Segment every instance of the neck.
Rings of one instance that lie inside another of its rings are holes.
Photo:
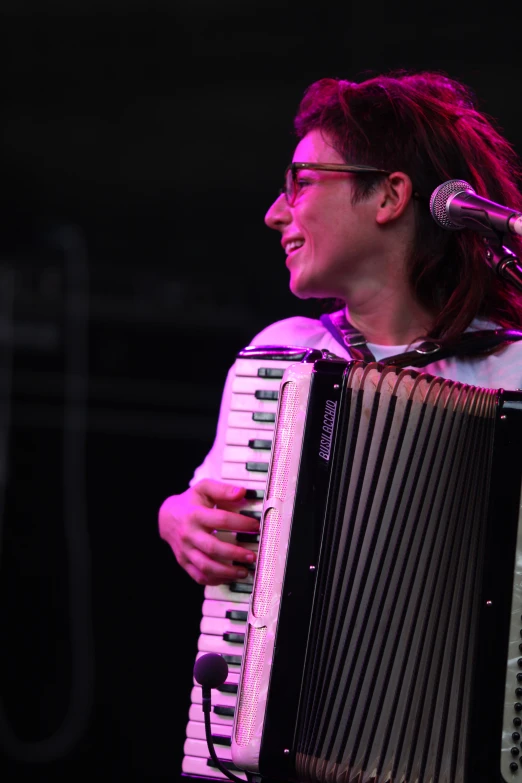
[[[420,304],[415,296],[409,281],[408,266],[407,261],[410,256],[413,232],[412,219],[401,227],[395,227],[393,236],[387,232],[372,253],[365,254],[358,266],[347,268],[346,274],[340,282],[339,291],[346,305],[348,319],[364,336],[368,342],[384,345],[407,345],[418,339],[426,336],[432,328],[434,320],[433,315]]]
[[[401,297],[395,295],[383,300],[382,294],[374,300],[356,303],[347,303],[347,313],[348,319],[364,336],[368,342],[384,345],[406,345],[426,335],[429,331],[433,322],[432,316],[419,305],[409,293]]]

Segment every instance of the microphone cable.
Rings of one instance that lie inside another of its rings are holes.
[[[211,701],[211,689],[216,688],[224,683],[228,675],[228,665],[222,656],[217,653],[207,653],[196,660],[193,672],[195,680],[202,686],[202,706],[204,717],[205,732],[208,748],[212,759],[217,768],[232,781],[235,783],[245,783],[244,779],[237,776],[228,769],[226,767],[218,757],[213,743],[210,719]]]

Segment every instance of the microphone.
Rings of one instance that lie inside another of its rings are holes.
[[[210,689],[218,687],[224,683],[228,674],[228,666],[224,658],[220,655],[216,653],[208,653],[198,658],[195,664],[193,672],[196,680],[202,687],[203,691],[210,691]]]
[[[202,707],[204,715],[205,731],[207,743],[211,757],[218,769],[231,780],[235,783],[245,783],[244,779],[233,774],[223,763],[217,756],[213,743],[211,731],[210,715],[211,705],[211,689],[216,688],[224,683],[228,675],[228,666],[224,658],[220,655],[216,653],[207,653],[196,660],[193,672],[195,680],[202,686]]]
[[[478,195],[470,184],[463,180],[453,179],[438,186],[433,192],[430,199],[430,213],[438,225],[447,230],[458,230],[466,228],[491,236],[491,234],[506,233],[522,236],[522,213],[512,208],[498,204]]]

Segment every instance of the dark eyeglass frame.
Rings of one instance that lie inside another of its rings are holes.
[[[289,206],[293,206],[297,193],[296,180],[296,176],[299,171],[306,170],[313,170],[339,172],[345,172],[357,174],[363,174],[368,173],[389,176],[391,172],[370,166],[351,164],[319,163],[297,162],[293,162],[285,169],[285,185],[280,191],[280,195],[284,195]],[[289,174],[292,174],[289,181]]]

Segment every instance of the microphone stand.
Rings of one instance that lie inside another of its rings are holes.
[[[502,237],[500,237],[497,242],[487,239],[484,240],[487,248],[486,253],[486,259],[491,268],[496,272],[498,276],[508,281],[521,292],[522,290],[522,267],[520,266],[519,259],[513,251],[506,246],[502,244]]]

